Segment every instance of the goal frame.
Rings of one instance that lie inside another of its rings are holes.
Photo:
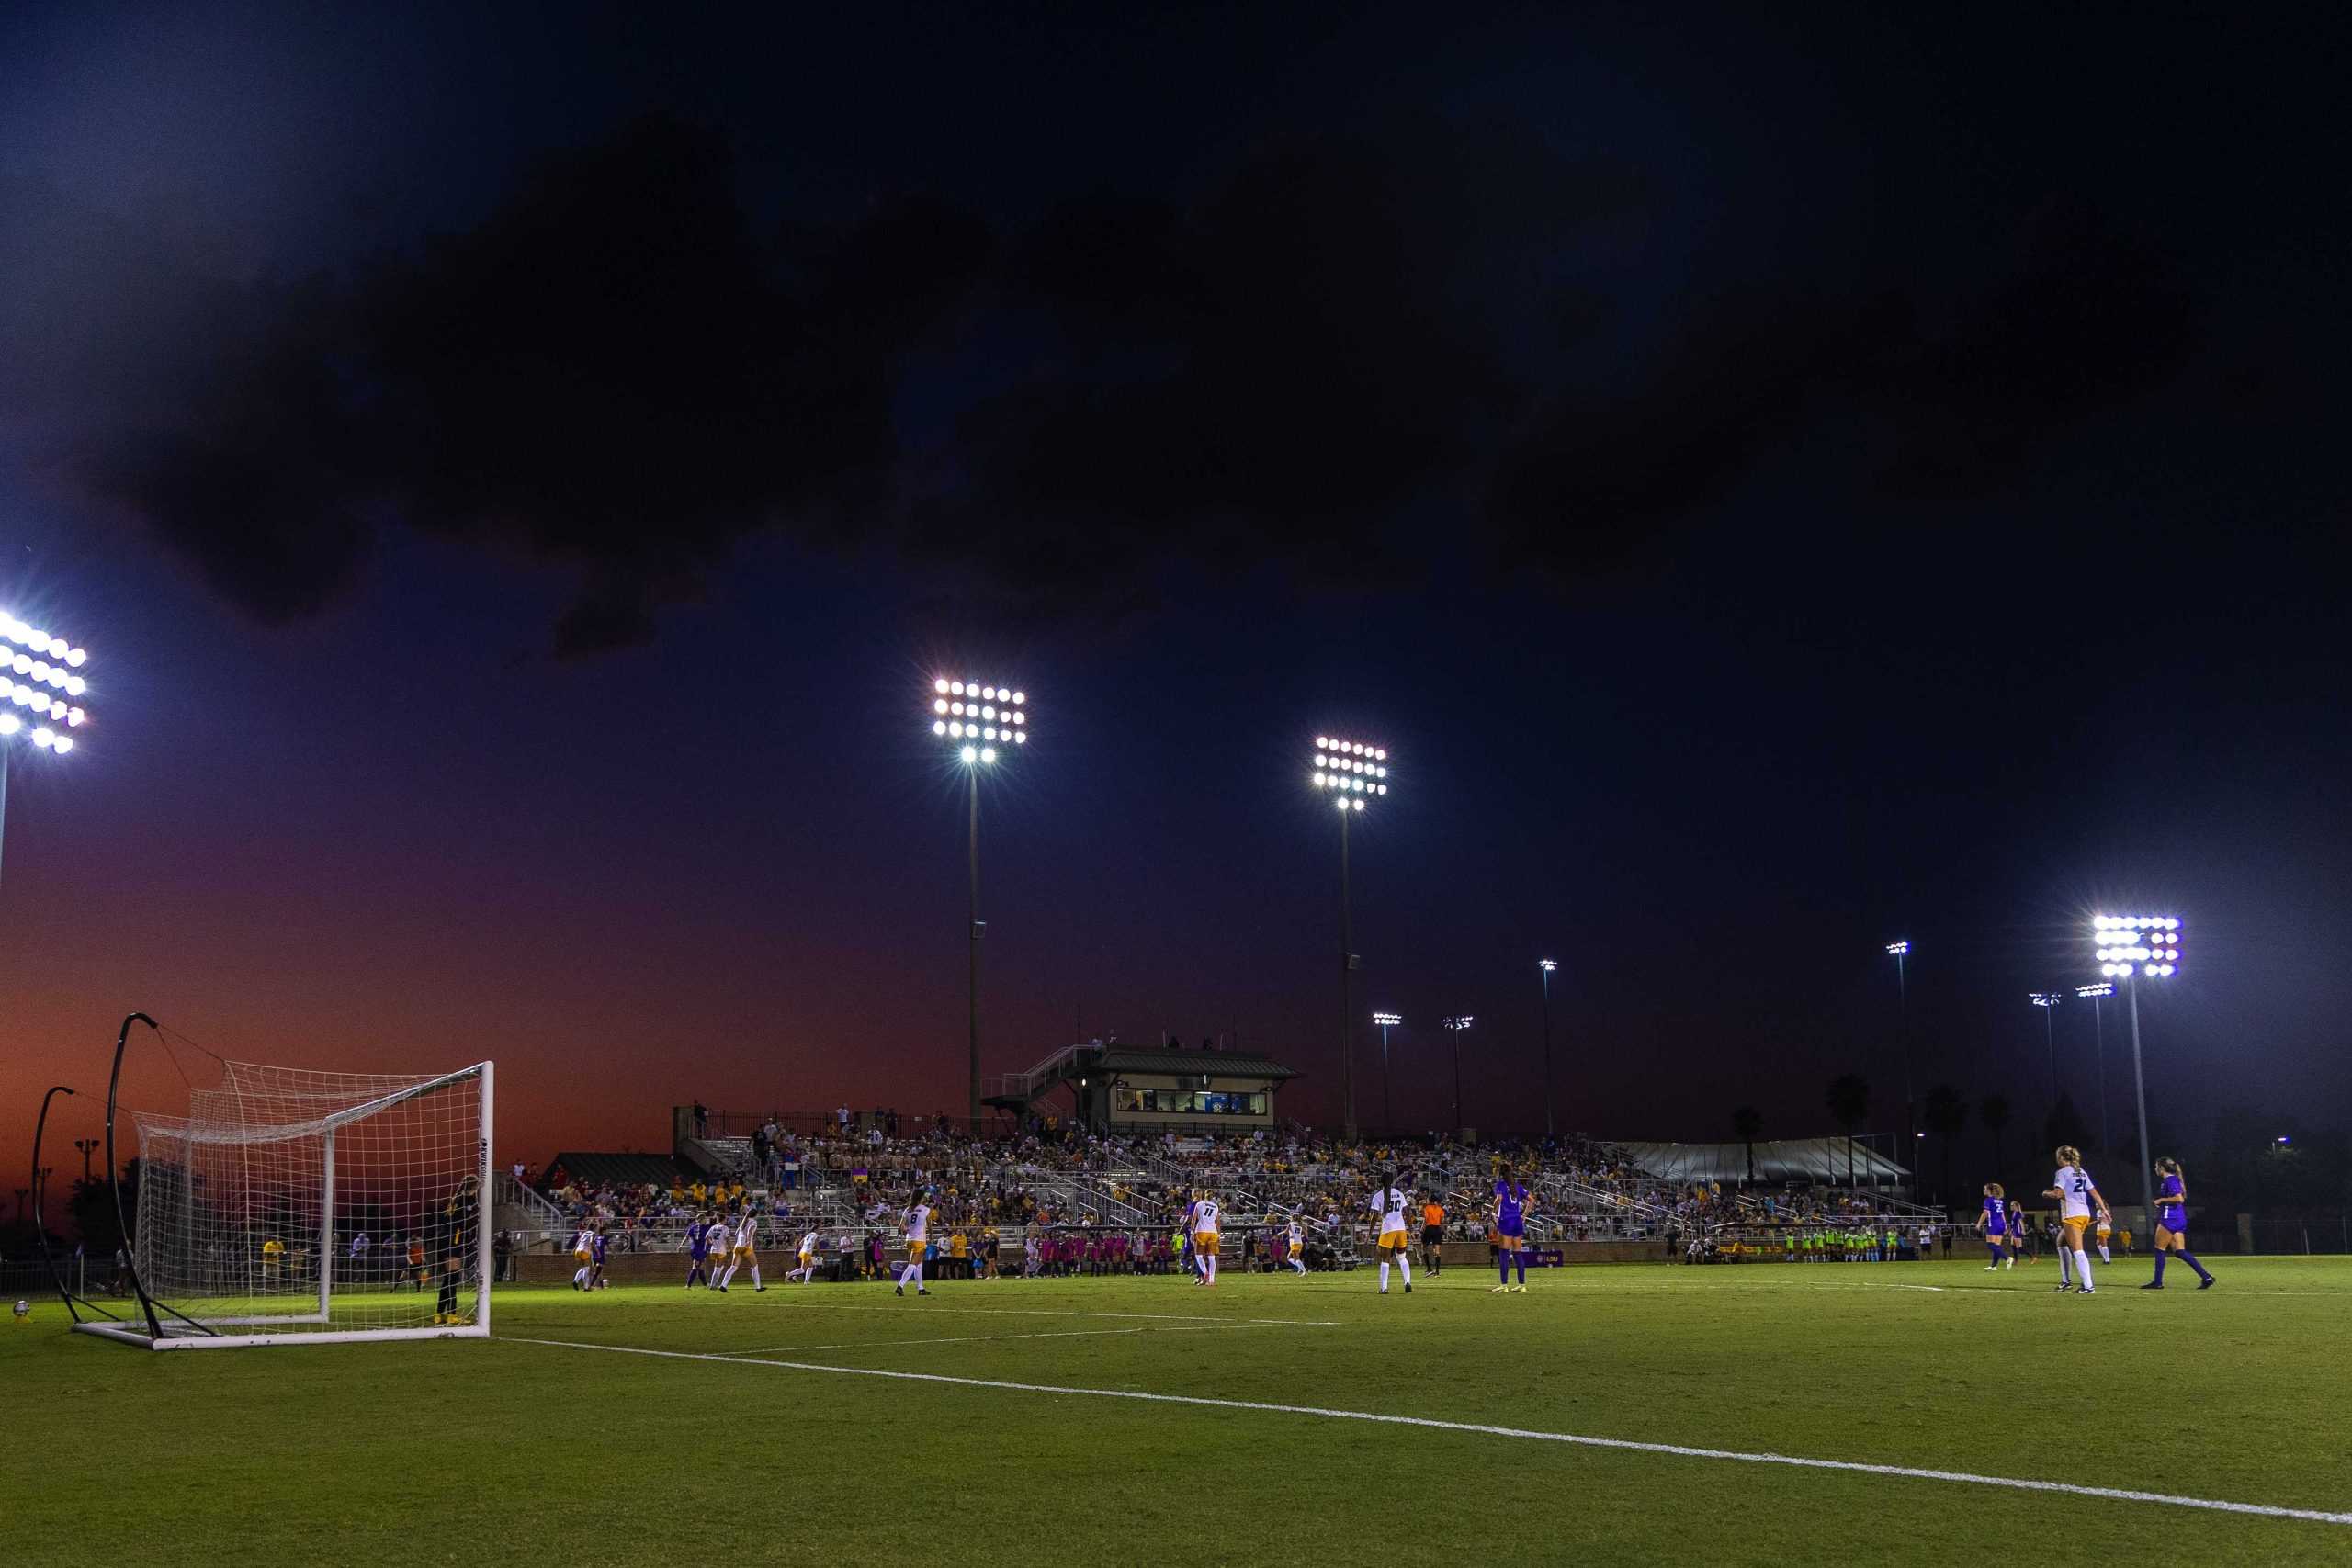
[[[491,1332],[493,1262],[492,1145],[494,1101],[494,1061],[485,1060],[388,1093],[356,1106],[319,1118],[313,1125],[322,1136],[322,1184],[320,1214],[318,1295],[313,1312],[262,1317],[194,1318],[153,1297],[140,1274],[137,1241],[125,1219],[115,1140],[120,1070],[132,1022],[161,1031],[148,1015],[135,1011],[125,1019],[119,1035],[108,1089],[105,1134],[109,1184],[133,1292],[144,1323],[77,1321],[72,1330],[153,1350],[254,1348],[436,1338],[489,1338]],[[338,1129],[469,1079],[475,1080],[479,1100],[478,1139],[473,1171],[477,1185],[473,1264],[478,1282],[472,1321],[465,1324],[263,1334],[220,1332],[263,1324],[331,1323],[334,1284],[334,1134]]]

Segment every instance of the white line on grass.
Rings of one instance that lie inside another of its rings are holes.
[[[869,1340],[748,1348],[731,1353],[744,1357],[818,1350],[880,1348],[892,1347],[1042,1339],[1069,1337],[1210,1333],[1260,1326],[1291,1326],[1295,1325],[1237,1322],[1173,1327],[1138,1326],[1109,1329],[1000,1334],[873,1341]]]
[[[1676,1445],[1369,1412],[1129,1390],[1041,1384],[940,1374],[769,1359],[744,1356],[518,1337],[506,1342],[844,1375],[871,1377],[1005,1391],[1081,1396],[1303,1416],[1558,1443],[1592,1448],[1936,1481],[2351,1526],[2352,1514],[1933,1469]]]
[[[1003,1308],[932,1304],[918,1306],[795,1302],[787,1303],[782,1310],[884,1313],[961,1314],[982,1315],[1036,1315],[1116,1320],[1143,1320],[1204,1323],[1227,1325],[1249,1325],[1314,1326],[1340,1326],[1340,1320],[1306,1320],[1257,1317],[1229,1317],[1214,1314],[1188,1314],[1069,1309]]]

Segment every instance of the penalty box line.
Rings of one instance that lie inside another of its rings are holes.
[[[1266,1326],[1313,1326],[1321,1325],[1269,1324],[1245,1320],[1237,1322],[1172,1326],[1146,1325],[1119,1328],[975,1335],[902,1339],[865,1340],[755,1348],[731,1352],[735,1355],[755,1357],[820,1350],[882,1348],[899,1347],[1031,1340],[1072,1337],[1115,1337],[1229,1332]]]
[[[1362,1411],[1128,1390],[1056,1385],[932,1373],[781,1360],[722,1353],[691,1352],[534,1338],[512,1338],[513,1343],[995,1390],[1113,1399],[1300,1416],[1566,1444],[1579,1447],[1924,1480],[2347,1526],[2352,1526],[2352,1514],[1952,1471],[1660,1443]]]

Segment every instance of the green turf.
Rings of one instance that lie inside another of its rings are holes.
[[[1991,1558],[2214,1563],[2352,1562],[2352,1527],[1875,1475],[1577,1447],[1487,1434],[556,1348],[529,1338],[1378,1412],[1522,1428],[2060,1481],[2339,1512],[2352,1509],[2340,1425],[2352,1395],[2352,1263],[2219,1258],[2220,1289],[2141,1293],[2145,1261],[2114,1266],[2094,1300],[2052,1296],[2052,1266],[1988,1276],[1975,1264],[1597,1268],[1535,1274],[1527,1296],[1490,1296],[1490,1276],[1462,1269],[1382,1300],[1367,1274],[1225,1278],[1213,1294],[1175,1278],[947,1284],[901,1302],[883,1285],[745,1290],[502,1291],[492,1340],[153,1354],[65,1333],[55,1303],[0,1337],[0,1382],[39,1472],[10,1490],[7,1562],[81,1562],[95,1528],[149,1562],[1035,1562],[1054,1557],[1326,1563],[1429,1557],[1628,1562],[1983,1562]]]

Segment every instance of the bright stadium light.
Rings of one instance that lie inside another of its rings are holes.
[[[2152,1222],[2155,1215],[2153,1170],[2151,1162],[2139,1016],[2138,986],[2142,979],[2169,978],[2176,974],[2181,955],[2182,921],[2178,917],[2096,914],[2090,922],[2094,954],[2107,981],[2122,981],[2132,1022],[2132,1057],[2140,1170],[2143,1199],[2143,1221]]]
[[[62,692],[79,699],[88,689],[84,676],[68,673],[68,667],[77,670],[86,661],[87,652],[42,628],[35,627],[12,614],[0,611],[0,847],[5,845],[6,792],[16,738],[22,734],[38,750],[50,756],[63,756],[75,750],[75,741],[54,726],[80,727],[87,716],[80,705],[70,705],[51,692]]]
[[[1326,735],[1314,738],[1310,776],[1312,788],[1330,792],[1340,819],[1341,920],[1341,984],[1343,1115],[1345,1137],[1351,1142],[1359,1135],[1352,1055],[1356,1023],[1351,980],[1360,962],[1352,948],[1348,831],[1349,818],[1365,810],[1368,795],[1385,795],[1387,786],[1372,782],[1385,773],[1385,769],[1374,770],[1387,755],[1381,748]]]
[[[941,676],[933,678],[922,696],[923,713],[933,737],[945,739],[952,760],[965,768],[967,799],[967,864],[970,905],[967,931],[968,1008],[967,1113],[970,1127],[977,1129],[980,1115],[979,1024],[979,944],[986,928],[979,915],[978,887],[979,869],[978,849],[979,781],[983,770],[993,769],[1007,757],[999,743],[1026,744],[1028,729],[1016,729],[1004,720],[1026,727],[1026,694],[985,682]],[[1019,714],[995,705],[1007,701],[1023,706]]]

